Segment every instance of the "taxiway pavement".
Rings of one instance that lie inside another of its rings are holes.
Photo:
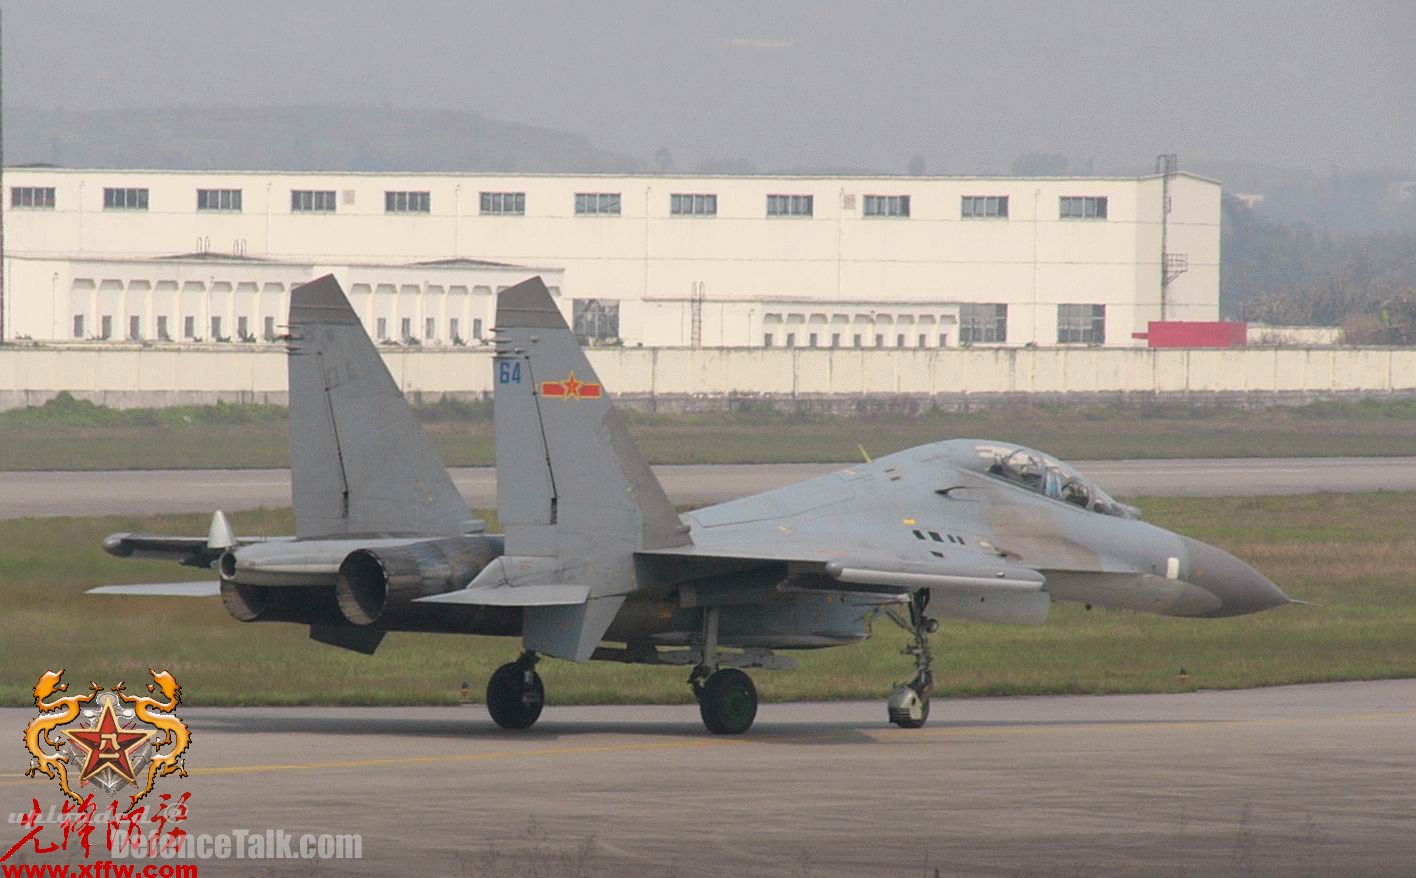
[[[52,515],[155,514],[290,506],[289,470],[257,469],[253,470],[181,470],[0,473],[0,519]],[[1135,460],[1080,462],[1078,468],[1116,496],[1219,496],[1416,490],[1416,457],[1390,458],[1287,458]],[[752,465],[682,465],[654,467],[668,494],[676,503],[702,505],[717,503],[831,472],[849,464],[756,464]],[[496,479],[494,467],[452,468],[453,478],[473,509],[495,507]]]
[[[359,833],[363,860],[322,862],[202,862],[201,875],[765,875],[1376,875],[1407,874],[1416,860],[1416,681],[1377,681],[1173,695],[989,698],[936,702],[929,726],[913,732],[887,726],[882,702],[764,704],[749,735],[724,739],[703,732],[694,706],[548,707],[539,725],[524,733],[501,732],[478,706],[434,708],[186,708],[181,711],[194,732],[188,778],[161,779],[158,792],[191,791],[189,833],[279,829],[292,833]],[[59,801],[53,781],[22,779],[22,747],[0,747],[0,799],[16,810]],[[35,712],[5,708],[0,726],[18,732]],[[555,663],[543,669],[554,692]]]

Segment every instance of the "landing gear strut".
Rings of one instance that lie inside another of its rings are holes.
[[[704,612],[704,626],[700,662],[692,671],[688,681],[700,705],[701,717],[708,730],[716,734],[742,734],[750,728],[755,718],[758,701],[755,685],[747,674],[735,668],[720,668],[717,654],[719,614],[719,608],[706,608]]]
[[[515,662],[503,665],[496,670],[489,680],[486,695],[486,704],[491,717],[500,727],[508,729],[526,729],[533,725],[541,714],[545,699],[544,688],[541,678],[534,668],[539,659],[535,653],[527,651]]]
[[[888,613],[891,619],[912,634],[913,641],[901,651],[915,657],[916,673],[911,682],[895,686],[888,701],[888,714],[890,722],[902,728],[915,729],[923,727],[929,716],[930,700],[933,690],[932,657],[928,636],[938,630],[938,621],[925,615],[930,593],[923,589],[911,595],[908,624],[892,611]]]

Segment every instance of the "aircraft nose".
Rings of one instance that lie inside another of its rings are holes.
[[[1189,560],[1187,580],[1213,594],[1220,602],[1220,607],[1205,615],[1213,617],[1234,616],[1257,612],[1290,603],[1290,599],[1272,582],[1252,567],[1230,554],[1207,544],[1183,537]]]

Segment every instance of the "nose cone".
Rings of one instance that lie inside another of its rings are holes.
[[[1182,538],[1188,554],[1189,562],[1187,581],[1206,590],[1218,599],[1220,607],[1204,615],[1212,617],[1234,616],[1262,611],[1290,603],[1290,599],[1276,586],[1258,571],[1228,553],[1207,544],[1187,538]]]

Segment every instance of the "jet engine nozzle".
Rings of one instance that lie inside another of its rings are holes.
[[[420,541],[402,545],[361,548],[349,553],[339,568],[336,578],[335,594],[341,614],[351,624],[366,626],[408,610],[416,599],[463,588],[500,552],[500,541],[481,536]]]

